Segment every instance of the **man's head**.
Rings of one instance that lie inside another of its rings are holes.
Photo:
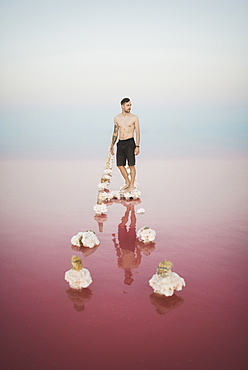
[[[121,101],[121,105],[123,112],[128,113],[130,113],[131,109],[131,104],[132,106],[130,99],[128,98],[123,98]]]

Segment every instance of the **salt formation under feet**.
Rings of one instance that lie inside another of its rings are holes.
[[[108,202],[113,199],[121,200],[119,199],[132,200],[138,200],[141,196],[141,192],[137,188],[138,184],[135,181],[135,189],[130,192],[126,192],[120,189],[120,190],[109,191],[108,187],[110,183],[112,172],[113,157],[112,156],[109,148],[109,152],[106,163],[105,168],[101,177],[100,183],[98,185],[98,191],[97,204],[93,208],[96,215],[103,215],[107,213],[107,205],[103,202]],[[126,166],[128,173],[130,177],[130,170],[128,166]]]

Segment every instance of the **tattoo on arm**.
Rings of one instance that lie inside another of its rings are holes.
[[[117,134],[118,130],[118,126],[115,122],[114,128],[114,132],[112,137],[111,146],[113,148],[117,139],[118,135]]]
[[[112,138],[112,144],[111,142],[113,148],[113,146],[114,146],[117,139],[117,136],[113,135]]]

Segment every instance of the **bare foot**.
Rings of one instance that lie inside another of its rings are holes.
[[[120,190],[121,191],[123,191],[129,188],[129,184],[125,184]]]
[[[126,189],[124,192],[124,193],[128,192],[132,192],[135,188],[134,186],[130,186],[127,188]]]

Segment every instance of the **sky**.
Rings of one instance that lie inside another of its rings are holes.
[[[248,76],[248,2],[241,0],[181,0],[127,1],[31,0],[0,0],[0,43],[1,153],[5,156],[18,155],[90,156],[107,150],[113,127],[113,117],[120,112],[120,101],[123,97],[130,96],[133,106],[133,113],[140,117],[145,153],[162,153],[165,147],[172,154],[178,151],[188,153],[194,146],[196,150],[218,147],[246,149],[248,140],[247,116]],[[151,137],[155,144],[151,147]]]

